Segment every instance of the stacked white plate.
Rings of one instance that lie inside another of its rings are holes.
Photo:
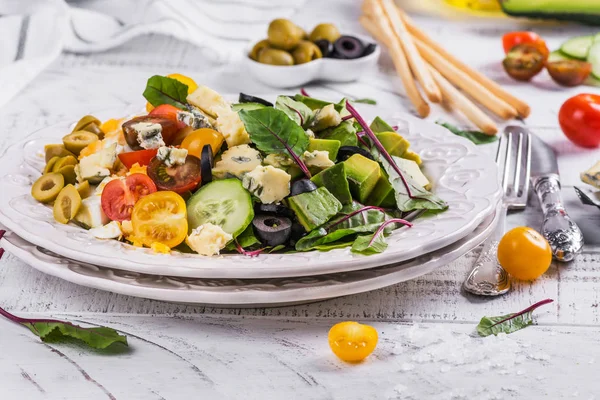
[[[117,241],[95,239],[79,226],[58,224],[53,218],[51,208],[35,201],[30,195],[31,185],[39,177],[44,165],[43,148],[45,144],[58,143],[74,123],[58,124],[33,133],[27,139],[7,148],[0,157],[0,169],[7,173],[1,178],[0,203],[0,223],[10,231],[0,242],[0,246],[38,270],[78,284],[123,294],[167,301],[234,306],[278,305],[319,300],[372,290],[418,277],[457,259],[481,243],[494,228],[501,194],[497,168],[493,160],[470,142],[437,125],[403,114],[364,105],[360,110],[367,121],[378,115],[392,125],[396,125],[423,159],[424,171],[433,184],[433,191],[448,203],[449,210],[416,219],[412,228],[400,228],[387,238],[389,246],[384,253],[370,256],[356,255],[347,249],[289,254],[267,254],[252,258],[240,255],[209,257],[174,252],[170,255],[158,254]],[[113,109],[94,113],[100,120],[132,114],[134,110]]]

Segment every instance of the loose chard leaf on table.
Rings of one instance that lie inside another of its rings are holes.
[[[488,135],[484,133],[479,131],[467,130],[462,130],[457,127],[445,122],[437,121],[436,124],[440,125],[446,128],[456,135],[466,138],[472,142],[477,145],[484,144],[492,143],[497,141],[498,137],[495,135]]]
[[[96,349],[104,349],[116,343],[120,343],[128,346],[127,340],[126,336],[121,335],[112,328],[104,327],[85,328],[68,322],[50,319],[38,319],[22,318],[14,315],[0,308],[0,314],[13,322],[18,323],[26,327],[43,341],[53,342],[68,338],[72,338],[80,340],[89,346]]]
[[[376,105],[377,103],[377,101],[373,99],[367,98],[360,98],[358,99],[353,99],[352,102],[357,103],[361,103],[365,104]]]
[[[299,125],[304,127],[309,125],[314,118],[314,112],[308,106],[301,102],[295,100],[287,96],[278,96],[276,101],[275,108],[280,110],[287,114],[289,118],[296,122]]]
[[[517,313],[509,314],[501,316],[489,317],[483,317],[477,327],[477,331],[479,335],[485,337],[491,335],[497,335],[500,333],[504,333],[509,334],[533,324],[532,314],[535,309],[546,304],[552,303],[553,299],[546,299],[534,304],[531,306]]]
[[[187,109],[187,104],[188,86],[175,79],[157,75],[148,78],[146,89],[143,91],[143,95],[149,103],[156,107],[163,104],[169,104],[181,109]]]

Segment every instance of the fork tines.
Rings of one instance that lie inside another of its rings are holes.
[[[496,160],[502,172],[502,183],[504,192],[504,196],[503,200],[509,209],[522,209],[526,207],[529,189],[531,156],[531,142],[529,132],[521,126],[507,126],[500,138]]]

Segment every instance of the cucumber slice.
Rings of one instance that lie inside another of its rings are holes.
[[[592,64],[592,75],[596,78],[600,78],[600,42],[595,42],[589,50],[587,61]]]
[[[593,42],[599,42],[600,40],[600,33],[598,33],[595,35],[594,36]]]
[[[591,46],[594,41],[594,36],[580,36],[568,40],[561,45],[560,50],[567,55],[574,58],[585,60],[588,54],[589,50]]]
[[[560,61],[569,60],[573,60],[574,58],[567,55],[560,50],[555,50],[550,53],[547,61],[550,62]]]
[[[205,223],[212,223],[219,226],[226,232],[231,234],[235,237],[245,230],[247,226],[251,223],[254,217],[253,204],[250,193],[244,189],[241,182],[237,179],[226,179],[224,180],[214,181],[202,187],[187,201],[187,214],[189,229],[190,231]]]

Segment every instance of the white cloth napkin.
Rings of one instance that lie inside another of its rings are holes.
[[[1,0],[0,5],[0,94],[0,108],[7,103],[64,51],[83,53],[104,51],[118,46],[139,35],[151,33],[170,35],[206,49],[205,56],[215,63],[227,63],[252,41],[265,37],[267,23],[274,18],[289,17],[299,8],[303,6],[306,0],[288,0],[275,2],[271,0],[27,0]]]

